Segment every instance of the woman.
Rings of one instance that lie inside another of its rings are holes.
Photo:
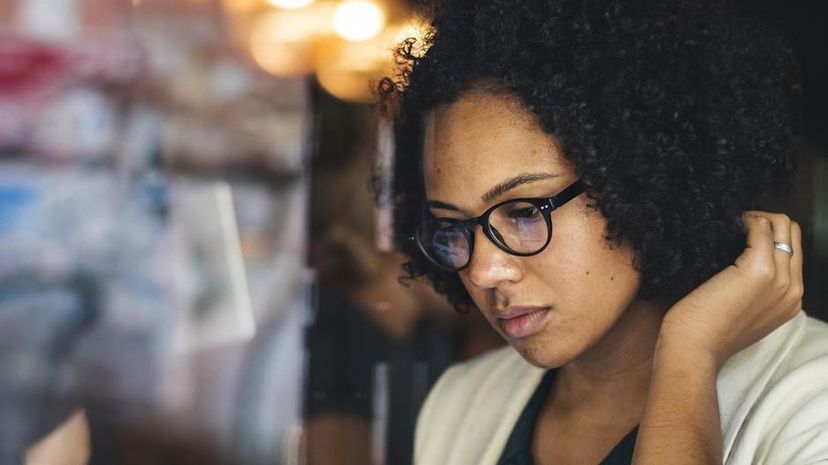
[[[801,228],[786,215],[756,210],[760,195],[785,192],[794,172],[789,156],[793,128],[791,54],[769,27],[716,1],[641,2],[448,0],[434,10],[431,29],[423,42],[408,40],[397,50],[402,73],[379,83],[380,94],[395,118],[395,164],[396,240],[410,258],[404,269],[413,277],[425,275],[455,306],[478,309],[511,346],[450,369],[432,390],[417,423],[415,464],[438,464],[813,464],[828,461],[828,326],[803,313]]]

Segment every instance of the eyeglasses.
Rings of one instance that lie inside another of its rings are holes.
[[[551,212],[558,208],[584,191],[584,185],[578,180],[556,195],[548,198],[525,198],[511,199],[497,204],[491,207],[478,217],[462,220],[447,218],[427,218],[417,228],[411,239],[415,240],[419,248],[426,258],[438,267],[451,271],[460,271],[469,265],[474,244],[474,227],[480,224],[486,237],[502,250],[515,256],[533,256],[544,250],[550,241],[552,233]]]

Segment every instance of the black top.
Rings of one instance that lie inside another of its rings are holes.
[[[538,414],[549,392],[556,370],[547,371],[538,387],[528,402],[516,423],[497,465],[534,465],[532,454],[532,439]],[[599,465],[629,465],[632,461],[632,456],[637,434],[637,426],[625,437],[619,443]]]

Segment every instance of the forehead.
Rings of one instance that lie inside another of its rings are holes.
[[[476,93],[464,95],[455,102],[435,108],[426,118],[423,163],[423,171],[428,198],[462,203],[470,202],[490,188],[506,179],[520,174],[544,172],[556,175],[568,175],[571,171],[569,164],[560,153],[554,137],[543,131],[532,114],[522,104],[518,98],[509,94]]]

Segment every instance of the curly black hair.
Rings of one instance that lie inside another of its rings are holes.
[[[395,49],[397,73],[376,83],[379,105],[393,121],[396,142],[391,190],[394,207],[396,245],[411,258],[403,267],[409,278],[424,276],[460,310],[474,307],[457,274],[439,270],[422,257],[410,238],[425,209],[422,159],[424,119],[435,106],[450,103],[469,91],[507,92],[516,95],[545,131],[554,136],[586,187],[590,207],[598,209],[608,222],[606,239],[612,244],[629,243],[635,254],[634,266],[642,275],[640,298],[672,304],[733,261],[747,245],[740,214],[755,208],[766,194],[782,195],[791,187],[795,168],[791,155],[797,121],[795,103],[799,70],[783,35],[772,26],[723,1],[683,0],[653,2],[588,0],[450,0],[431,7],[429,28],[421,39],[408,38]]]

